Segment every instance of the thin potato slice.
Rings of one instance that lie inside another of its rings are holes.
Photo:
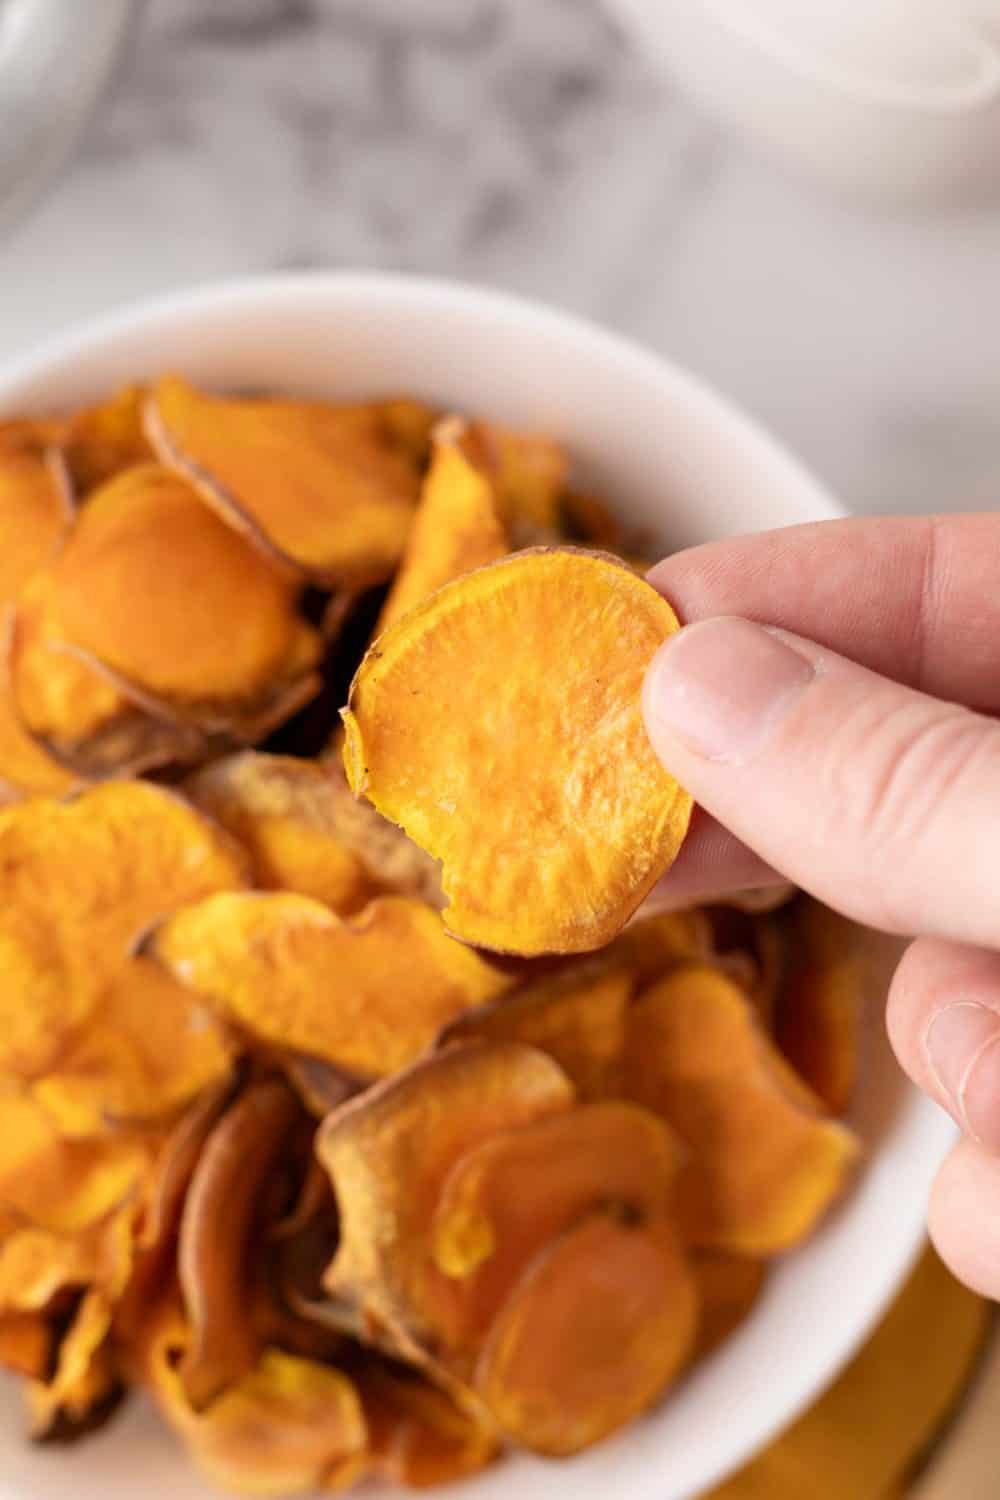
[[[49,455],[15,447],[6,448],[0,443],[0,605],[6,605],[15,599],[32,574],[54,554],[69,528],[72,517],[59,471]]]
[[[435,431],[432,464],[424,485],[402,562],[379,618],[376,635],[437,589],[470,570],[497,560],[511,550],[497,494],[490,476],[467,451],[465,424],[454,418],[442,422]]]
[[[5,650],[0,665],[0,807],[29,795],[60,796],[73,792],[79,779],[50,755],[27,731],[11,694],[8,668]]]
[[[608,1102],[586,1106],[503,1131],[463,1154],[444,1182],[431,1230],[432,1255],[439,1270],[460,1284],[461,1298],[451,1297],[444,1313],[456,1312],[447,1336],[450,1350],[474,1353],[527,1264],[547,1245],[595,1210],[609,1210],[643,1224],[666,1216],[681,1157],[674,1136],[659,1118],[626,1102]]]
[[[130,944],[152,921],[187,901],[244,883],[243,861],[230,840],[170,791],[143,783],[112,782],[88,791],[69,804],[38,798],[0,811],[0,1065],[31,1078],[52,1067],[78,1029],[99,1009],[107,982],[126,964]]]
[[[495,1325],[477,1370],[476,1390],[505,1434],[537,1452],[564,1457],[594,1444],[650,1407],[677,1375],[691,1352],[697,1323],[697,1289],[673,1231],[664,1223],[647,1232],[600,1213],[591,1217],[543,1251],[515,1289]]]
[[[389,1482],[420,1489],[451,1482],[482,1470],[498,1453],[498,1439],[492,1425],[480,1413],[462,1409],[455,1400],[413,1370],[371,1357],[353,1372],[367,1424],[371,1472]]]
[[[224,398],[201,393],[177,377],[166,377],[158,383],[146,408],[146,430],[161,461],[191,483],[228,524],[241,531],[262,551],[327,585],[365,586],[387,578],[401,557],[417,497],[418,477],[411,463],[397,449],[372,433],[364,422],[339,419],[336,410],[307,403]]]
[[[759,1260],[718,1252],[705,1252],[692,1257],[691,1266],[699,1291],[700,1315],[696,1353],[701,1357],[715,1350],[744,1322],[758,1302],[766,1280],[766,1266]]]
[[[864,986],[856,930],[818,904],[803,898],[793,915],[790,939],[790,970],[777,998],[776,1040],[779,1047],[802,1078],[833,1114],[842,1115],[850,1104],[857,1079]]]
[[[127,471],[97,492],[83,509],[69,541],[51,570],[59,624],[66,640],[153,696],[182,707],[242,705],[271,695],[274,679],[285,676],[289,661],[297,674],[311,667],[319,655],[319,641],[298,618],[291,586],[212,513],[188,486],[155,464]]]
[[[128,960],[108,981],[93,1018],[44,1077],[34,1085],[33,1095],[66,1136],[93,1136],[126,1123],[153,1123],[177,1112],[204,1089],[227,1079],[233,1066],[232,1049],[217,1022],[184,987],[146,957]]]
[[[626,1078],[629,1095],[665,1118],[691,1150],[691,1161],[682,1174],[680,1189],[685,1230],[697,1246],[749,1255],[772,1255],[795,1245],[811,1231],[843,1187],[858,1154],[858,1141],[845,1127],[823,1116],[758,1026],[751,1003],[737,986],[710,966],[692,965],[679,969],[644,994],[630,1012]]]
[[[188,1189],[180,1225],[177,1270],[191,1333],[179,1373],[185,1396],[195,1410],[202,1410],[253,1367],[261,1352],[257,1331],[249,1315],[253,1286],[255,1237],[260,1228],[261,1195],[302,1118],[293,1094],[279,1081],[266,1080],[251,1085],[216,1125],[203,1150]]]
[[[51,1380],[32,1382],[27,1391],[30,1430],[34,1441],[65,1441],[81,1430],[91,1430],[103,1416],[109,1415],[120,1396],[120,1383],[108,1340],[111,1322],[111,1302],[104,1290],[90,1290],[85,1294],[59,1347],[55,1370]]]
[[[461,1292],[435,1265],[431,1252],[430,1230],[445,1178],[461,1156],[499,1131],[568,1110],[574,1101],[571,1083],[553,1061],[534,1049],[507,1043],[473,1043],[441,1053],[354,1100],[324,1122],[317,1141],[317,1153],[331,1176],[341,1217],[341,1243],[325,1282],[332,1295],[360,1307],[370,1320],[396,1338],[405,1352],[434,1351],[438,1345],[442,1306]]]
[[[632,973],[597,959],[563,973],[541,977],[513,994],[460,1016],[441,1031],[439,1047],[474,1038],[514,1041],[537,1047],[555,1059],[571,1079],[582,1101],[607,1099],[621,1093],[625,1049],[626,1013],[635,984]]]
[[[364,1473],[368,1433],[361,1404],[351,1379],[338,1370],[273,1349],[266,1350],[250,1372],[224,1392],[206,1411],[198,1412],[188,1403],[178,1371],[190,1338],[178,1303],[167,1299],[144,1342],[142,1362],[148,1384],[164,1418],[186,1444],[194,1460],[210,1480],[230,1490],[249,1494],[278,1496],[323,1488],[342,1489]]]
[[[637,985],[644,987],[663,977],[680,962],[710,958],[714,951],[712,926],[707,914],[699,908],[637,916],[614,941],[609,952],[615,961],[627,965],[634,975]]]
[[[672,609],[655,591],[615,560],[570,549],[522,552],[448,584],[380,636],[364,658],[351,688],[344,759],[350,784],[443,864],[447,925],[458,937],[487,948],[527,955],[595,949],[614,936],[676,855],[687,829],[692,800],[661,767],[644,732],[639,700],[643,675],[656,648],[678,627]]]
[[[75,496],[82,498],[125,470],[151,461],[154,455],[143,428],[143,411],[146,394],[141,386],[128,385],[97,405],[79,410],[71,419],[60,445]]]
[[[469,429],[469,446],[478,450],[481,462],[491,475],[502,514],[518,546],[540,534],[554,537],[560,534],[562,518],[561,504],[568,475],[568,458],[563,448],[546,436],[515,431],[495,424],[476,422]]]
[[[432,1043],[442,1025],[461,1012],[500,993],[511,984],[510,978],[447,936],[437,912],[404,897],[381,897],[348,922],[307,897],[275,892],[232,895],[203,902],[177,914],[156,933],[150,951],[169,970],[255,1039],[327,1060],[348,1073],[367,1078],[385,1077],[414,1061]]]
[[[294,892],[322,901],[341,916],[358,912],[376,895],[393,889],[440,904],[440,879],[437,866],[395,827],[352,796],[339,766],[247,751],[213,762],[187,779],[183,789],[191,801],[221,824],[252,853],[255,884],[262,889]]]

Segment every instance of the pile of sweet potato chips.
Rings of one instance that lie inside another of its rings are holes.
[[[642,577],[636,548],[600,502],[570,489],[565,456],[553,442],[439,414],[409,399],[356,405],[209,395],[172,376],[65,417],[0,422],[0,593],[5,621],[0,698],[0,1363],[24,1378],[32,1437],[68,1441],[102,1423],[129,1387],[142,1386],[209,1476],[259,1494],[344,1486],[368,1474],[423,1486],[478,1470],[511,1444],[558,1456],[585,1448],[645,1411],[750,1312],[770,1259],[806,1238],[846,1184],[858,1151],[843,1115],[856,1075],[859,971],[843,928],[803,897],[648,916],[637,910],[684,840],[691,801],[658,765],[642,731],[638,692],[646,663],[677,620]]]

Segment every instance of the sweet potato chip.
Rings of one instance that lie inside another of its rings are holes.
[[[361,1403],[351,1380],[340,1371],[272,1349],[265,1350],[252,1371],[228,1389],[205,1412],[197,1412],[187,1401],[178,1371],[190,1338],[177,1303],[166,1302],[148,1341],[145,1357],[146,1376],[162,1413],[188,1447],[193,1458],[210,1480],[229,1489],[257,1495],[282,1495],[324,1488],[343,1488],[364,1472],[367,1434]]]
[[[711,957],[715,949],[711,921],[702,909],[689,910],[662,912],[647,916],[641,914],[616,938],[609,952],[614,960],[629,967],[638,985],[644,987],[662,977],[682,961]]]
[[[687,828],[692,800],[660,766],[644,732],[639,701],[642,677],[657,646],[678,627],[672,609],[656,592],[615,560],[569,549],[520,553],[448,584],[379,637],[359,667],[345,712],[345,762],[350,784],[443,864],[447,925],[458,936],[486,948],[528,954],[595,949],[613,937],[676,855]]]
[[[374,1324],[392,1332],[405,1351],[437,1351],[443,1312],[461,1291],[432,1261],[430,1232],[440,1193],[448,1173],[462,1155],[499,1131],[569,1109],[573,1101],[572,1085],[556,1064],[539,1051],[513,1043],[473,1043],[443,1052],[352,1101],[326,1121],[317,1139],[317,1153],[330,1174],[341,1217],[341,1243],[325,1282],[331,1294],[361,1307]]]
[[[430,900],[440,896],[439,868],[398,829],[351,795],[340,768],[286,756],[265,755],[247,751],[217,761],[195,773],[183,784],[187,797],[247,846],[253,859],[255,884],[262,889],[291,891],[318,899],[342,916],[356,913],[375,895],[393,889]]]
[[[586,546],[620,554],[623,550],[623,529],[619,520],[605,503],[595,496],[570,489],[562,495],[560,510],[560,527],[568,540]]]
[[[243,883],[242,857],[226,837],[173,793],[145,783],[112,782],[87,792],[69,804],[42,798],[0,810],[0,1065],[26,1077],[35,1077],[56,1063],[67,1043],[98,1008],[109,980],[126,962],[129,945],[144,927],[183,903]]]
[[[584,1221],[542,1252],[512,1294],[493,1329],[477,1370],[476,1389],[506,1435],[540,1453],[564,1457],[593,1444],[645,1411],[676,1376],[691,1352],[697,1323],[697,1288],[674,1233],[665,1222],[650,1230],[628,1225],[610,1214],[597,1214]]]
[[[642,996],[629,1013],[626,1078],[629,1095],[665,1117],[691,1149],[691,1161],[682,1174],[680,1192],[685,1229],[695,1245],[749,1255],[775,1254],[794,1245],[807,1235],[841,1190],[858,1153],[857,1139],[843,1126],[824,1117],[802,1087],[789,1081],[790,1070],[758,1025],[750,1002],[735,984],[706,964],[681,967]]]
[[[497,560],[511,550],[497,494],[489,474],[477,465],[462,445],[466,426],[455,417],[440,424],[435,433],[433,457],[401,565],[380,616],[376,633],[381,632],[436,589],[471,570]]]
[[[855,929],[818,904],[803,898],[794,914],[790,937],[791,967],[778,999],[776,1038],[779,1047],[802,1078],[833,1114],[843,1114],[851,1102],[858,1070],[863,987],[863,976]]]
[[[48,454],[15,448],[6,448],[0,443],[0,604],[5,605],[14,600],[31,575],[53,555],[69,528],[71,512],[58,468]]]
[[[35,1382],[27,1390],[31,1434],[35,1441],[64,1440],[82,1426],[91,1429],[96,1412],[110,1414],[120,1389],[117,1372],[108,1341],[111,1322],[111,1302],[104,1290],[91,1290],[84,1295],[66,1333],[60,1343],[52,1380]]]
[[[700,1311],[697,1345],[697,1355],[703,1356],[711,1352],[727,1339],[752,1311],[763,1289],[767,1270],[761,1261],[719,1252],[704,1252],[692,1257],[691,1266],[698,1288]]]
[[[40,1380],[44,1377],[51,1363],[53,1338],[50,1325],[40,1314],[29,1312],[8,1312],[0,1315],[0,1367],[26,1378]]]
[[[126,469],[151,461],[154,455],[143,428],[143,409],[147,393],[138,385],[128,385],[99,404],[78,411],[69,422],[61,447],[75,495],[80,499]]]
[[[548,1244],[596,1210],[613,1210],[635,1225],[662,1218],[669,1212],[670,1196],[681,1157],[673,1135],[655,1115],[622,1101],[590,1105],[499,1132],[461,1156],[444,1182],[431,1229],[432,1256],[437,1267],[460,1286],[453,1289],[441,1328],[452,1355],[476,1351],[508,1294],[530,1262]]]
[[[498,1440],[492,1425],[480,1413],[461,1408],[454,1399],[412,1369],[371,1357],[352,1370],[362,1404],[368,1430],[369,1463],[374,1474],[387,1481],[418,1489],[454,1481],[483,1469],[497,1454]]]
[[[581,1101],[605,1099],[620,1094],[624,1061],[626,1012],[635,985],[631,972],[596,959],[566,972],[541,977],[518,991],[458,1017],[442,1030],[439,1046],[476,1038],[521,1042],[538,1048],[555,1059],[573,1082]]]
[[[146,408],[146,430],[160,459],[195,486],[211,507],[263,551],[325,584],[355,586],[386,579],[402,555],[418,492],[418,477],[411,463],[396,449],[356,421],[339,419],[336,410],[308,403],[234,399],[203,394],[175,376],[160,380]]]
[[[253,1240],[259,1225],[262,1189],[282,1157],[291,1135],[302,1119],[297,1103],[285,1085],[273,1079],[251,1084],[216,1125],[205,1146],[188,1189],[180,1225],[178,1272],[191,1335],[179,1372],[186,1398],[194,1409],[201,1410],[252,1368],[261,1352],[255,1327],[248,1315],[253,1283]]]
[[[77,780],[73,773],[53,758],[26,730],[11,693],[7,657],[9,647],[0,655],[0,807],[29,795],[65,795],[75,788]]]
[[[209,1086],[227,1078],[233,1063],[231,1048],[217,1022],[186,989],[148,958],[129,959],[108,981],[91,1022],[80,1032],[50,1071],[34,1085],[34,1096],[67,1136],[96,1135],[123,1122],[154,1122],[172,1114]]]
[[[415,1060],[433,1041],[442,1025],[459,1013],[509,988],[511,979],[448,937],[436,912],[404,897],[381,897],[347,922],[307,897],[276,892],[237,895],[206,901],[177,914],[157,932],[150,951],[176,976],[257,1040],[321,1057],[353,1075],[368,1078],[388,1076]]]
[[[273,682],[308,671],[319,656],[319,640],[296,614],[294,593],[287,582],[212,513],[186,484],[152,463],[126,472],[97,492],[82,511],[70,539],[51,570],[56,607],[64,639],[148,693],[170,704],[225,716],[227,706],[252,704],[274,694]]]
[[[541,533],[557,537],[561,528],[561,503],[568,474],[568,461],[565,451],[548,437],[515,431],[493,424],[477,422],[470,426],[470,444],[478,447],[495,486],[501,512],[510,527],[517,546]]]

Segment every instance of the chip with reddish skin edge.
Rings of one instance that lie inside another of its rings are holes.
[[[615,559],[570,548],[525,551],[457,579],[414,608],[376,640],[354,677],[347,711],[344,759],[350,785],[442,863],[448,929],[468,942],[490,949],[526,955],[593,950],[613,938],[677,854],[687,829],[692,800],[661,767],[645,733],[639,701],[643,676],[656,649],[678,626],[667,601]]]

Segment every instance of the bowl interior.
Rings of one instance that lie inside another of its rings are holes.
[[[0,376],[0,412],[51,410],[92,399],[108,388],[173,368],[211,386],[347,397],[404,392],[550,433],[568,444],[582,480],[604,494],[625,517],[655,535],[664,550],[720,536],[836,516],[838,509],[817,483],[756,427],[695,381],[661,361],[582,323],[497,295],[409,279],[345,275],[284,278],[188,293],[99,323],[49,345]],[[567,1465],[515,1457],[460,1487],[476,1500],[499,1500],[519,1490],[537,1500],[573,1493],[602,1500],[625,1481],[634,1500],[689,1500],[743,1461],[780,1429],[829,1381],[862,1339],[920,1249],[927,1190],[953,1130],[943,1115],[902,1082],[884,1039],[880,1010],[892,951],[872,942],[864,1079],[854,1120],[869,1157],[859,1182],[818,1236],[776,1269],[758,1309],[748,1323],[644,1421]],[[16,1392],[0,1386],[0,1500],[134,1500],[138,1472],[148,1499],[196,1500],[208,1493],[172,1440],[138,1400],[110,1428],[72,1452],[30,1450],[21,1437]]]

